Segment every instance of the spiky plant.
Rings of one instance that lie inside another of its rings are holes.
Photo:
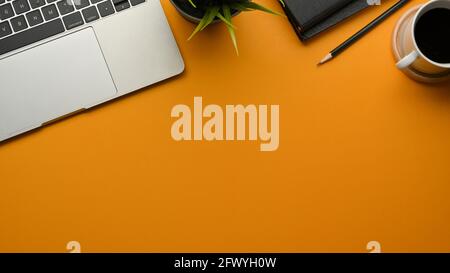
[[[193,37],[199,32],[203,30],[213,22],[217,18],[221,20],[226,26],[230,35],[232,41],[237,54],[239,54],[235,32],[235,27],[232,22],[232,11],[241,11],[241,12],[257,10],[276,15],[283,16],[284,15],[270,9],[254,2],[250,0],[188,0],[193,7],[198,8],[204,11],[204,15],[201,20],[188,39],[189,40]],[[283,0],[277,0],[280,1],[284,5]]]

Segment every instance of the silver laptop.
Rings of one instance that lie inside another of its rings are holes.
[[[97,105],[181,73],[184,69],[183,61],[166,19],[159,0],[0,0],[0,141],[4,140],[49,123],[57,119]]]

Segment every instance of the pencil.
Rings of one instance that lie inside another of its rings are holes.
[[[393,14],[408,2],[410,0],[400,0],[390,8],[362,29],[348,39],[336,48],[329,53],[320,61],[318,65],[321,65],[331,60],[344,51],[353,44],[374,28]]]

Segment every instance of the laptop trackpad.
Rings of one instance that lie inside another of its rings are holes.
[[[114,96],[117,92],[94,32],[91,28],[88,28],[6,58],[0,61],[0,139],[40,126],[44,123],[84,108],[88,108]]]

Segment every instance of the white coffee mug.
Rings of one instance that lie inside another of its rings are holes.
[[[404,52],[411,52],[407,55],[396,64],[399,69],[405,69],[411,67],[421,72],[431,74],[438,74],[450,72],[450,63],[438,63],[432,60],[423,54],[417,44],[415,34],[415,28],[420,18],[426,13],[431,10],[438,8],[443,8],[450,9],[450,0],[435,0],[427,3],[422,6],[415,15],[413,19],[406,29],[404,44]],[[446,28],[450,26],[440,26]]]

